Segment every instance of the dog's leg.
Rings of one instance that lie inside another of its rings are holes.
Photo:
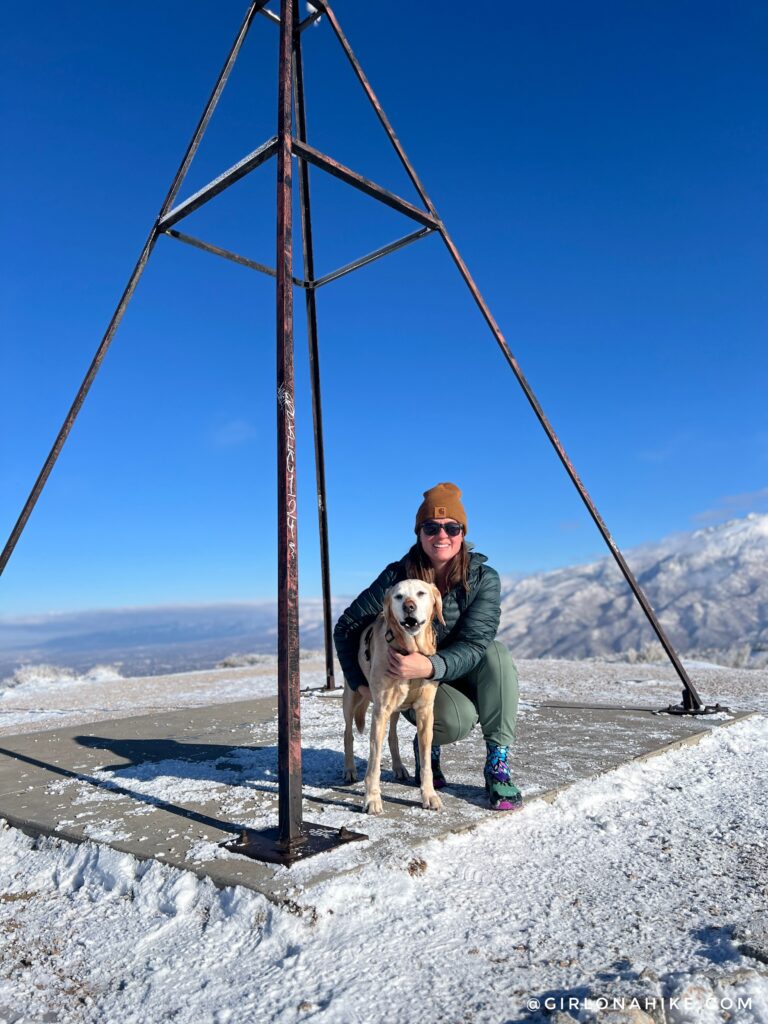
[[[355,693],[348,684],[345,684],[343,695],[344,729],[344,782],[348,784],[356,782],[358,778],[354,756],[354,739],[353,734],[354,706],[356,702]]]
[[[426,809],[441,810],[442,802],[434,789],[431,762],[431,749],[433,734],[433,702],[426,706],[422,705],[415,705],[420,761],[422,806]]]
[[[393,773],[398,780],[405,781],[409,779],[409,774],[402,761],[400,753],[398,736],[397,731],[397,724],[399,717],[399,712],[394,712],[390,718],[389,739],[389,745],[391,756]]]
[[[388,709],[378,704],[374,704],[371,727],[369,760],[364,782],[365,786],[365,797],[363,807],[364,812],[372,814],[381,814],[383,809],[380,788],[381,756],[384,737],[390,715]]]

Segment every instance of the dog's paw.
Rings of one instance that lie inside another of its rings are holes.
[[[403,764],[397,766],[393,765],[393,772],[396,778],[397,779],[406,783],[410,778],[409,772]]]
[[[354,767],[350,769],[345,769],[344,774],[344,784],[350,784],[354,783],[358,781],[358,776],[357,771]]]
[[[426,794],[422,793],[422,806],[424,809],[437,810],[441,810],[443,806],[441,799],[436,793]]]
[[[362,809],[364,813],[375,815],[381,814],[383,811],[383,804],[380,796],[371,796],[366,798]]]

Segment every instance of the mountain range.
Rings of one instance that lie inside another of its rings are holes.
[[[686,534],[679,534],[626,552],[624,556],[676,649],[687,657],[758,668],[768,663],[768,515],[754,515]],[[616,656],[631,660],[654,660],[666,657],[612,556],[593,563],[503,581],[499,637],[520,657],[578,658]]]
[[[748,668],[768,665],[768,515],[754,515],[626,551],[626,559],[680,655]],[[44,662],[85,670],[102,661],[117,665],[125,676],[207,668],[234,654],[275,652],[277,631],[275,602],[105,610],[0,618],[0,680],[22,666]],[[650,627],[611,556],[592,563],[521,577],[502,576],[501,622],[498,636],[518,658],[620,658],[624,660],[657,660],[665,657]],[[303,649],[323,647],[322,602],[317,598],[300,601],[300,628]],[[340,597],[333,600],[334,621],[351,599]]]

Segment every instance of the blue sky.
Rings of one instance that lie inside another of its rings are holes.
[[[405,147],[571,458],[620,547],[768,508],[766,392],[766,72],[763,49],[768,11],[763,3],[565,3],[494,5],[492,21],[464,3],[375,5],[338,0],[334,9]],[[100,373],[0,584],[0,613],[266,598],[276,593],[274,288],[269,279],[162,237]],[[0,532],[7,537],[103,334],[247,5],[162,2],[12,6],[4,24],[3,234]],[[447,478],[463,487],[471,538],[501,572],[531,572],[600,557],[605,548],[438,238],[432,237],[320,291],[318,295],[333,591],[354,594],[411,544],[413,516],[425,488]],[[412,201],[413,192],[326,24],[304,34],[310,142]],[[258,18],[181,194],[187,195],[275,133],[277,30]],[[316,264],[324,273],[413,229],[411,222],[313,170]],[[275,163],[269,163],[179,227],[266,263],[274,263]],[[320,593],[312,440],[302,293],[295,295],[300,577],[305,594]]]

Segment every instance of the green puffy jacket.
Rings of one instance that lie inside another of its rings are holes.
[[[431,678],[442,681],[458,680],[478,665],[496,634],[500,619],[500,582],[498,572],[486,564],[487,556],[471,551],[468,577],[469,593],[459,584],[443,597],[444,626],[435,620],[438,653],[430,657],[434,670]],[[372,584],[358,596],[339,618],[334,630],[334,640],[338,656],[345,678],[353,689],[366,682],[359,667],[357,659],[361,633],[382,611],[384,594],[390,586],[406,578],[404,558],[388,565]]]

